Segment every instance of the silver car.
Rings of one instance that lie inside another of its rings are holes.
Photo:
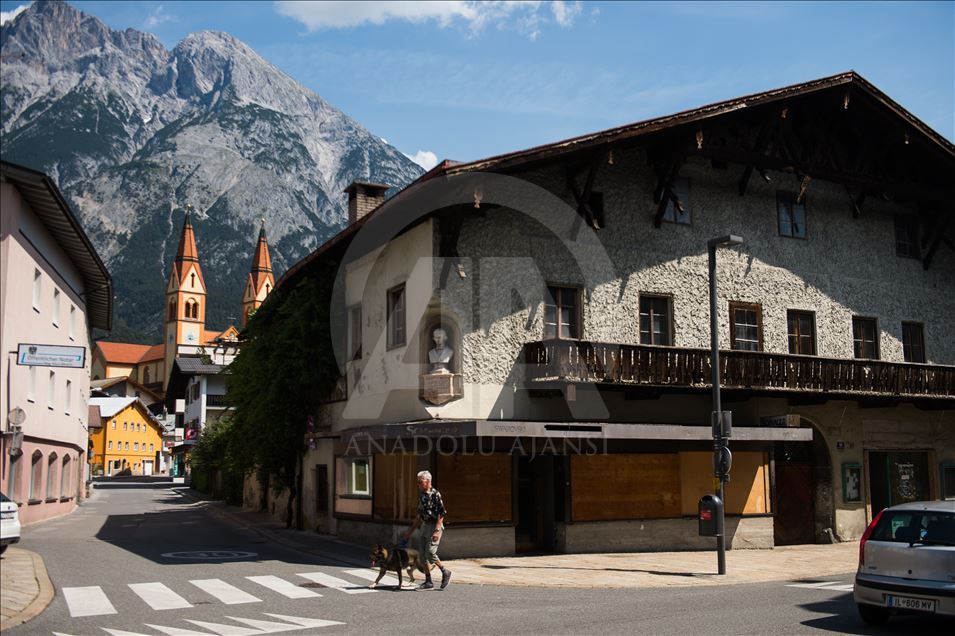
[[[868,624],[883,624],[894,614],[916,612],[955,616],[955,501],[907,502],[884,509],[872,521],[861,538],[859,562],[853,593],[861,617]]]

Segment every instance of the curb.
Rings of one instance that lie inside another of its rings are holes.
[[[4,630],[12,628],[30,620],[43,612],[53,599],[55,595],[55,589],[49,577],[45,564],[39,554],[20,548],[22,552],[28,553],[33,561],[34,575],[39,587],[38,593],[31,603],[18,613],[6,619],[0,625],[0,629]]]

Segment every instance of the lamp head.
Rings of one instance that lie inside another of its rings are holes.
[[[737,235],[727,235],[721,237],[710,239],[708,242],[708,247],[712,249],[721,246],[734,246],[744,244],[744,239]]]

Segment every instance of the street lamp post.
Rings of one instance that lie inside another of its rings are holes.
[[[723,413],[721,409],[717,309],[716,249],[721,246],[733,246],[742,244],[744,239],[734,234],[708,240],[709,293],[710,307],[712,390],[712,429],[714,441],[714,466],[717,483],[717,495],[721,503],[718,513],[717,527],[719,531],[717,538],[718,564],[718,575],[726,575],[725,548],[725,509],[724,486],[730,466],[730,456],[728,445],[730,415]]]

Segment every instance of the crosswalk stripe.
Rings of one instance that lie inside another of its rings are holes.
[[[816,589],[826,587],[834,583],[830,581],[825,581],[823,582],[807,583],[803,583],[787,584],[788,587],[804,588],[811,589]]]
[[[256,602],[260,602],[260,599],[237,588],[219,579],[204,579],[200,580],[189,580],[192,584],[226,604],[238,604]]]
[[[106,628],[101,628],[106,632],[112,636],[148,636],[148,635],[136,632],[131,632],[123,630],[114,629]]]
[[[843,584],[839,585],[833,585],[824,589],[828,589],[847,592],[852,591],[854,587],[853,584]]]
[[[310,589],[303,588],[276,576],[267,575],[265,576],[251,576],[245,577],[249,580],[276,592],[288,598],[294,599],[319,597],[322,595]]]
[[[146,626],[158,631],[167,636],[209,636],[208,632],[201,632],[173,627],[150,624],[147,623]]]
[[[137,595],[154,610],[180,609],[192,607],[192,604],[162,583],[158,582],[148,583],[128,584],[132,591]]]
[[[345,623],[337,621],[299,617],[272,613],[264,613],[265,615],[292,623],[304,627],[323,627],[337,625],[345,625]]]
[[[378,572],[366,569],[353,569],[344,571],[348,574],[373,582],[378,578]],[[396,575],[391,573],[386,573],[379,583],[380,584],[396,585],[398,583],[398,579]],[[405,573],[403,576],[403,584],[408,585],[411,583]]]
[[[221,636],[260,636],[264,633],[258,629],[253,629],[224,624],[188,619],[187,620],[191,623],[209,630]]]
[[[107,597],[100,586],[90,586],[88,587],[66,587],[62,589],[71,617],[77,617],[116,614],[116,610]]]
[[[368,593],[376,592],[376,590],[362,586],[358,586],[342,579],[325,574],[321,572],[313,572],[309,573],[302,573],[298,575],[329,588],[335,589],[349,594]]]

